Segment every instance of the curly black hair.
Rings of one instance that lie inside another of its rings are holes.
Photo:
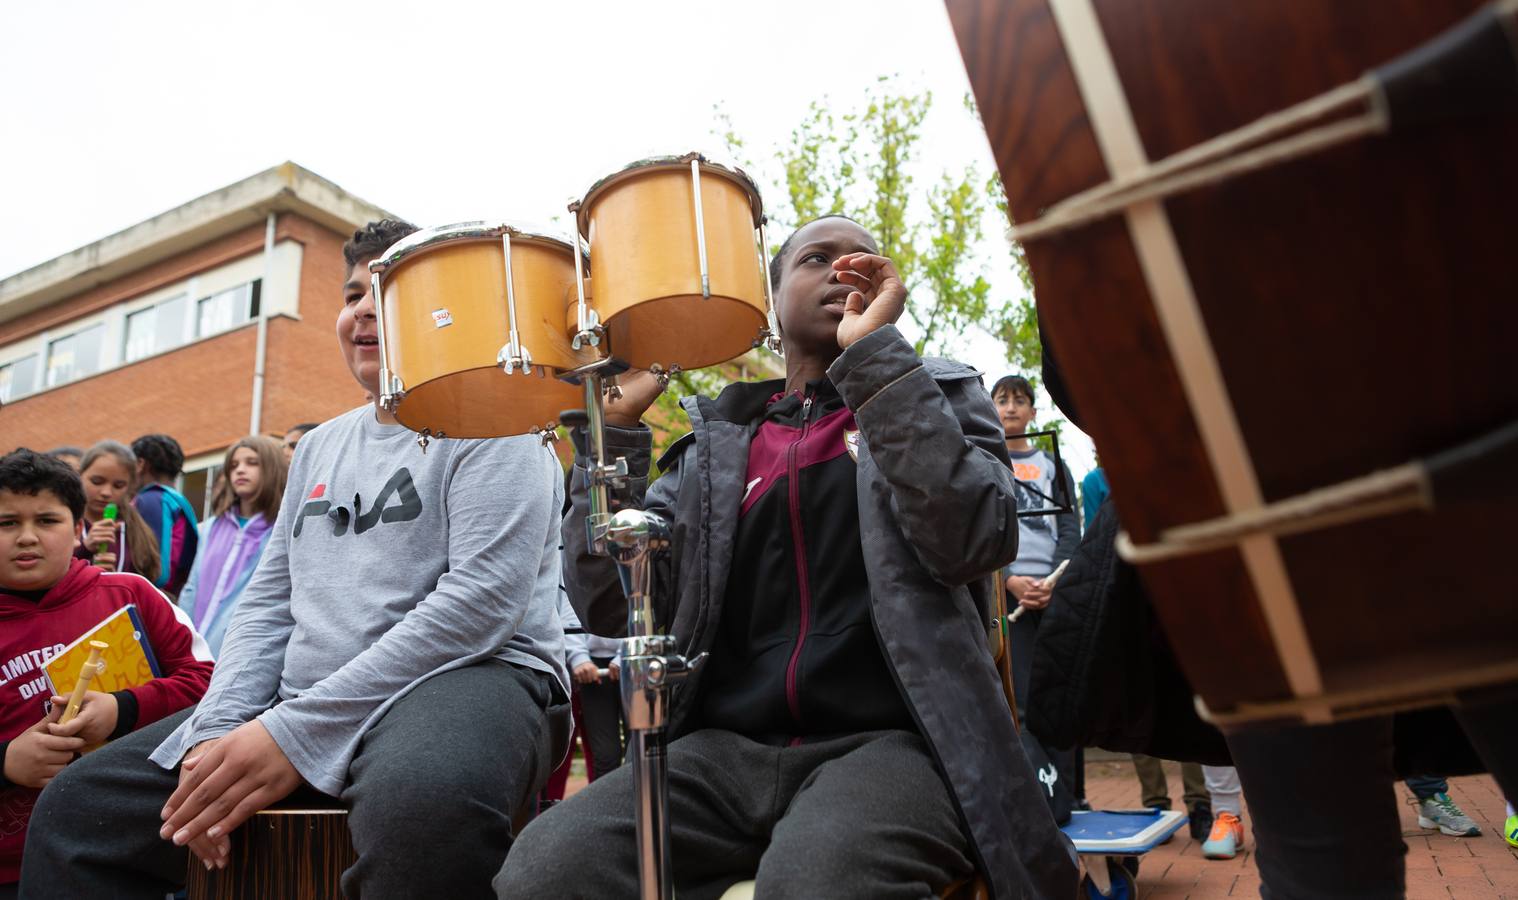
[[[43,490],[53,494],[69,508],[76,522],[82,517],[86,503],[82,482],[78,473],[66,463],[49,455],[35,452],[27,448],[20,448],[0,458],[0,490],[36,497]]]
[[[343,253],[348,271],[358,263],[366,263],[379,257],[391,246],[402,239],[420,230],[417,226],[402,220],[386,218],[382,220],[368,223],[364,228],[354,232],[353,237],[343,245]]]
[[[176,477],[181,473],[184,461],[184,453],[178,442],[173,438],[165,434],[149,434],[136,438],[131,445],[132,451],[138,459],[146,462],[150,472],[158,477],[171,479]]]

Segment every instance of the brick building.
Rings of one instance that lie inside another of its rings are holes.
[[[207,482],[227,445],[250,432],[281,433],[295,423],[323,420],[357,405],[365,398],[338,354],[334,326],[345,271],[340,247],[355,228],[386,213],[305,169],[287,162],[52,260],[0,280],[0,453],[22,445],[43,451],[62,444],[85,447],[105,437],[127,442],[144,433],[161,432],[176,436],[187,453],[185,492],[203,506]],[[255,372],[260,329],[265,331],[265,360],[260,401],[255,410]]]
[[[40,265],[0,280],[0,454],[22,445],[44,451],[63,444],[84,447],[105,438],[127,442],[148,432],[174,435],[187,453],[182,490],[203,511],[225,448],[250,432],[280,435],[295,423],[322,421],[362,403],[365,397],[338,354],[334,327],[345,270],[340,247],[355,229],[388,213],[289,161]],[[703,373],[698,387],[714,394],[729,379],[778,377],[784,370],[777,358],[757,351]],[[685,418],[669,402],[649,415],[661,448],[687,429]],[[259,328],[266,329],[261,399],[255,378]],[[566,466],[573,457],[568,440],[555,445]]]

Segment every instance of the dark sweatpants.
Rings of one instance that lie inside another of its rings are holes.
[[[1226,736],[1252,816],[1263,895],[1266,900],[1343,900],[1402,897],[1405,889],[1405,852],[1394,785],[1392,718],[1380,716],[1321,726],[1242,729]],[[1518,702],[1455,708],[1456,716],[1507,797],[1518,796]]]
[[[622,733],[622,703],[619,682],[604,679],[599,683],[578,685],[582,717],[581,725],[583,741],[590,759],[588,772],[593,780],[608,774],[621,764],[623,754]],[[600,668],[606,668],[612,658],[592,657],[592,661]]]
[[[347,898],[491,897],[490,882],[512,844],[511,813],[539,788],[553,767],[546,710],[553,701],[552,677],[495,660],[436,675],[396,702],[365,736],[350,768],[350,782],[342,796],[359,861],[342,875]],[[41,795],[31,818],[22,871],[23,898],[161,898],[185,882],[189,853],[158,837],[161,809],[179,782],[177,772],[165,771],[146,758],[187,715],[187,710],[133,733],[70,765]]]
[[[674,887],[682,900],[718,897],[730,884],[754,877],[758,898],[925,898],[973,871],[967,842],[948,791],[921,737],[903,731],[882,731],[786,747],[767,746],[726,730],[701,730],[673,742],[668,748],[669,814]],[[621,898],[637,896],[633,766],[627,765],[603,777],[532,822],[515,845],[495,883],[499,898]]]

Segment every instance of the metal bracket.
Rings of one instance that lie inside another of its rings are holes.
[[[759,336],[754,342],[753,347],[765,346],[765,348],[778,355],[784,356],[783,342],[779,335],[778,325],[774,311],[770,310],[767,316],[768,320],[768,326],[761,329]]]
[[[541,446],[546,448],[551,444],[555,444],[560,440],[557,430],[557,424],[551,422],[543,426],[534,426],[529,429],[529,433],[537,435],[539,438]]]
[[[667,389],[671,377],[679,374],[683,369],[677,364],[672,364],[667,371],[660,365],[656,363],[650,365],[648,372],[655,377],[660,386],[661,390]]]
[[[589,474],[593,484],[604,484],[610,487],[620,489],[625,486],[625,482],[629,475],[626,459],[622,457],[618,457],[615,462],[591,468]]]
[[[380,374],[379,382],[381,390],[379,398],[380,406],[388,412],[395,413],[400,403],[406,397],[406,391],[399,377],[388,369],[382,368]]]
[[[587,307],[585,311],[584,322],[581,328],[572,336],[571,343],[573,349],[579,350],[586,346],[598,347],[604,334],[604,329],[599,320],[599,315],[594,309]]]
[[[514,331],[508,343],[501,348],[497,355],[496,362],[509,376],[518,368],[526,375],[532,365],[532,359],[528,350],[524,347],[519,346]]]

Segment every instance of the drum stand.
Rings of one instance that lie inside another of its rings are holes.
[[[616,562],[628,600],[628,637],[624,639],[620,683],[629,736],[628,761],[634,768],[637,836],[641,900],[669,900],[672,896],[667,808],[666,731],[670,687],[696,670],[706,658],[705,652],[690,660],[679,654],[673,637],[659,632],[654,620],[653,567],[669,551],[670,528],[659,516],[634,509],[610,513],[610,489],[626,487],[628,476],[626,460],[620,457],[609,463],[606,458],[602,400],[604,380],[619,364],[602,361],[574,371],[584,386],[590,457],[588,479],[589,511],[586,520],[588,545],[594,554],[610,556]]]

